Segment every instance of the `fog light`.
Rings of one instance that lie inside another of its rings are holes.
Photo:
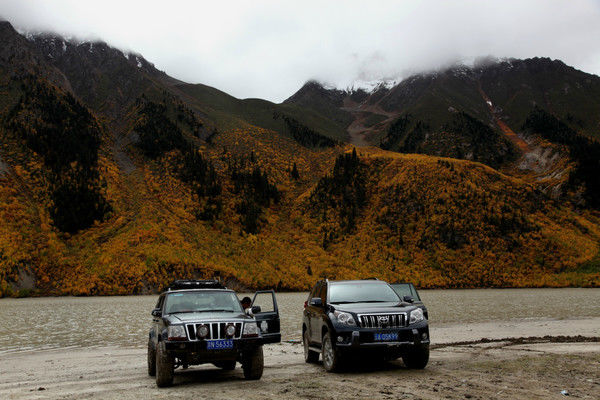
[[[344,340],[342,336],[338,336],[337,338],[337,342],[340,343],[342,343]]]
[[[235,332],[235,326],[231,324],[229,324],[226,329],[226,335],[230,337],[234,336]]]
[[[204,338],[208,336],[209,330],[208,326],[205,324],[198,326],[196,333],[199,338]]]
[[[424,341],[428,339],[428,335],[427,333],[423,333],[422,336],[422,340],[424,340]]]

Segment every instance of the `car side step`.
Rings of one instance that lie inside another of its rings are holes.
[[[321,348],[313,346],[309,346],[309,349],[312,351],[320,353],[321,352]]]

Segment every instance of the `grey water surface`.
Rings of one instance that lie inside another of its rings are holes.
[[[151,320],[150,313],[158,296],[120,296],[116,297],[56,297],[13,299],[0,299],[0,353],[8,352],[59,348],[109,346],[144,347],[147,342],[147,335]],[[600,317],[600,289],[567,288],[563,289],[484,289],[462,290],[421,290],[420,294],[429,310],[431,325],[436,326],[476,322],[551,319],[572,319],[592,317]],[[282,340],[300,340],[303,304],[309,293],[277,293],[281,322]]]

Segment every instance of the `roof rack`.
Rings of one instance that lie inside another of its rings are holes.
[[[181,290],[188,289],[224,289],[226,288],[220,281],[216,279],[210,280],[176,280],[167,287],[165,291]]]

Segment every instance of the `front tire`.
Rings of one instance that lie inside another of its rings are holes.
[[[164,341],[158,343],[156,354],[156,383],[158,387],[167,387],[172,385],[174,376],[174,360],[173,356],[168,354]]]
[[[263,373],[264,365],[264,358],[263,349],[262,345],[247,351],[244,355],[244,361],[242,366],[243,368],[244,376],[246,380],[257,380],[261,378]]]
[[[429,357],[429,344],[423,344],[421,345],[415,345],[410,348],[402,357],[404,363],[408,368],[415,369],[424,369],[428,363]]]
[[[303,335],[304,353],[305,362],[308,363],[317,363],[319,358],[319,353],[314,351],[310,350],[310,342],[308,334],[308,331],[305,331]]]
[[[338,353],[333,344],[330,333],[328,332],[323,336],[322,347],[322,355],[323,365],[326,371],[330,372],[334,372],[339,370],[340,362],[340,357]]]
[[[152,377],[156,376],[156,352],[152,343],[150,339],[148,342],[147,357],[148,375]]]

